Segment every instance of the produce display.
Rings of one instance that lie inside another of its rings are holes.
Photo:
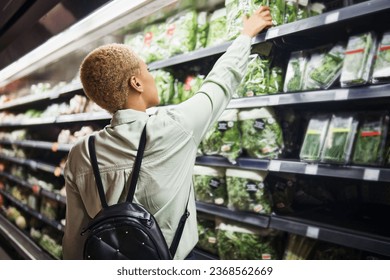
[[[345,57],[342,69],[340,80],[341,86],[345,87],[364,84],[368,82],[374,55],[376,50],[376,36],[374,32],[367,32],[350,37],[346,48]]]
[[[165,105],[172,104],[172,101],[174,93],[174,78],[172,74],[166,71],[162,70],[158,69],[160,70],[153,71],[151,72],[154,77],[156,86],[160,101],[160,105]]]
[[[236,169],[229,169],[226,170],[226,180],[228,195],[228,207],[236,210],[247,211],[264,214],[271,214],[271,204],[270,195],[264,184],[267,173],[263,171],[240,170]]]
[[[185,80],[180,89],[179,87],[179,90],[181,90],[180,99],[181,103],[182,102],[188,99],[194,95],[200,88],[203,83],[204,79],[204,75],[188,75]]]
[[[242,147],[250,157],[259,158],[267,158],[269,159],[276,158],[281,154],[283,147],[283,139],[282,130],[275,116],[274,110],[270,107],[265,107],[248,110],[241,110],[239,113],[239,120],[242,133]]]
[[[207,42],[207,47],[217,45],[226,41],[227,41],[227,29],[226,25],[227,23],[226,12],[226,8],[222,8],[213,12],[213,13],[210,18],[209,24],[209,28]]]
[[[148,25],[145,29],[144,38],[144,42],[142,52],[146,63],[150,63],[159,60],[161,60],[169,56],[166,39],[166,22],[161,22],[156,24]]]
[[[206,47],[207,43],[208,31],[209,27],[208,18],[207,20],[208,15],[207,12],[203,11],[198,13],[197,22],[196,41],[195,49],[198,49]]]
[[[373,70],[372,79],[373,83],[377,83],[388,82],[390,79],[390,31],[386,31],[383,35],[377,50],[376,54],[376,58]]]
[[[291,52],[286,72],[283,91],[286,92],[294,92],[302,90],[303,88],[304,75],[307,63],[307,55],[304,51]]]
[[[197,244],[198,248],[215,255],[218,255],[218,250],[217,235],[215,219],[203,216],[199,214],[197,216],[197,225],[199,240]]]
[[[285,0],[269,0],[268,2],[268,6],[269,6],[272,19],[272,22],[274,26],[282,25],[284,22],[285,2]]]
[[[194,167],[193,178],[193,183],[195,190],[195,194],[196,200],[208,203],[219,205],[227,206],[228,200],[227,190],[226,187],[225,172],[224,168],[201,166],[197,165]]]
[[[253,0],[225,0],[227,28],[227,36],[228,40],[232,40],[236,38],[241,33],[242,25],[242,20],[244,15],[251,15],[254,10],[254,5]]]
[[[273,66],[275,67],[270,68],[269,72],[268,87],[268,94],[272,94],[279,93],[283,92],[283,80],[284,72],[282,68],[278,66]]]
[[[284,17],[284,23],[290,23],[296,21],[298,18],[297,11],[298,13],[298,5],[296,1],[290,0],[285,0],[285,5],[284,12],[285,10]]]

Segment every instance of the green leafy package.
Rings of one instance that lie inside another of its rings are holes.
[[[151,72],[154,77],[156,86],[160,100],[160,105],[167,105],[171,104],[173,95],[174,95],[174,80],[173,76],[169,72],[162,70],[158,70]]]
[[[230,162],[235,163],[237,158],[241,153],[241,136],[239,128],[238,117],[238,109],[232,109],[230,110],[225,110],[222,114],[218,121],[206,134],[202,142],[202,150],[204,154],[209,155],[220,155],[228,159]]]
[[[281,126],[280,126],[271,107],[265,107],[263,108],[259,108],[248,110],[241,110],[239,113],[239,119],[242,136],[242,147],[250,157],[259,158],[270,158],[268,159],[276,158],[281,154],[283,147],[283,138]]]
[[[340,81],[342,87],[345,87],[364,84],[368,82],[369,78],[376,46],[376,35],[372,32],[368,32],[353,36],[349,38],[345,54],[345,56],[341,74]]]
[[[284,76],[283,70],[281,67],[277,66],[273,66],[270,70],[269,74],[268,87],[268,94],[274,94],[283,92],[283,74]]]
[[[353,145],[357,127],[358,123],[357,119],[353,115],[342,114],[338,115],[333,115],[331,120],[329,126],[324,145],[322,150],[321,159],[322,162],[328,162],[344,164],[348,163],[350,159],[352,147]]]
[[[326,115],[316,116],[311,118],[308,124],[307,128],[301,149],[300,155],[300,159],[303,161],[312,162],[316,162],[320,160],[322,148],[324,144],[327,131],[330,120],[330,116]]]
[[[124,44],[130,46],[135,53],[140,56],[141,59],[145,60],[145,54],[143,50],[144,46],[144,33],[140,32],[139,33],[131,34],[126,35],[124,38]]]
[[[285,0],[267,0],[268,3],[265,3],[263,4],[269,6],[273,25],[276,26],[284,24],[285,3]]]
[[[188,75],[182,85],[182,89],[181,100],[182,102],[188,99],[194,95],[200,88],[203,83],[204,79],[204,75]]]
[[[258,54],[254,54],[249,56],[249,60],[246,72],[237,90],[237,97],[244,97],[262,95],[267,94],[268,90],[269,65],[269,61],[266,59],[262,59]]]
[[[166,39],[166,22],[161,22],[163,23],[158,23],[150,25],[145,28],[144,38],[143,51],[145,62],[148,63],[159,60],[161,60],[168,57],[168,51]]]
[[[303,90],[303,85],[304,75],[307,63],[308,58],[306,52],[300,51],[291,53],[286,72],[286,76],[285,78],[283,92],[294,92]]]
[[[294,0],[285,0],[285,5],[284,12],[285,10],[284,17],[284,24],[294,22],[297,20],[298,14],[297,16],[298,10],[298,5],[296,1]]]
[[[309,5],[310,15],[312,16],[316,16],[322,14],[323,14],[326,9],[326,7],[323,3],[315,2],[310,4]]]
[[[194,184],[196,200],[203,202],[208,203],[225,206],[227,206],[228,201],[228,197],[227,193],[225,175],[225,169],[223,168],[202,166],[197,165],[194,167],[193,178],[193,184]]]
[[[243,15],[250,15],[254,12],[253,0],[225,0],[227,28],[227,36],[228,40],[233,40],[240,35],[242,29],[243,23]]]
[[[200,249],[215,255],[219,255],[218,254],[217,233],[215,219],[213,219],[201,214],[197,214],[197,224],[199,240],[198,239],[197,247]]]
[[[207,12],[203,11],[198,13],[197,22],[197,29],[196,33],[197,39],[195,49],[198,49],[206,47],[207,43],[208,31],[209,27],[209,23],[207,18],[208,16]]]
[[[182,101],[182,97],[183,83],[177,79],[175,79],[174,82],[174,90],[173,95],[171,99],[171,104],[178,104]]]
[[[279,259],[280,254],[277,246],[278,244],[278,235],[276,231],[268,229],[261,229],[235,223],[229,221],[229,225],[225,222],[217,222],[217,230],[218,250],[220,259],[225,260],[262,260]]]
[[[226,169],[226,177],[228,196],[228,207],[236,210],[254,212],[264,214],[271,214],[271,206],[270,195],[264,186],[264,180],[268,172],[262,171],[241,170],[231,169]]]
[[[197,12],[192,10],[187,10],[173,16],[166,21],[167,29],[166,35],[167,37],[167,44],[170,57],[171,56],[175,55],[189,52],[194,50],[196,44],[197,28]]]
[[[227,35],[226,8],[224,8],[214,11],[210,18],[209,27],[209,29],[207,41],[207,45],[208,47],[220,44],[227,41]]]
[[[389,115],[385,112],[378,112],[372,113],[365,114],[362,120],[358,132],[352,160],[353,164],[374,165],[382,165],[384,160],[385,144],[386,146],[388,127],[389,119]]]
[[[306,18],[310,17],[309,0],[297,0],[297,13],[296,20],[306,19]]]
[[[381,83],[390,81],[390,31],[388,31],[383,34],[382,38],[377,50],[375,63],[374,66],[372,78],[373,83]]]

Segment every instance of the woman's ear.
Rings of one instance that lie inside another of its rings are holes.
[[[144,92],[143,91],[143,87],[142,84],[139,79],[135,76],[131,76],[129,80],[129,86],[135,90],[136,91],[140,93]]]

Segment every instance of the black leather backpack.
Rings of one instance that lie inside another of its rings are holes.
[[[133,260],[166,260],[173,259],[179,243],[184,227],[186,220],[189,215],[187,208],[188,204],[188,199],[185,211],[181,218],[172,243],[169,249],[158,224],[153,215],[148,212],[143,206],[132,202],[135,191],[146,142],[146,124],[141,135],[139,147],[133,169],[129,191],[125,202],[109,206],[106,201],[103,187],[97,162],[94,140],[94,136],[90,136],[88,140],[90,158],[102,206],[102,210],[91,220],[87,227],[81,234],[87,236],[84,247],[84,259],[105,259],[122,260],[126,259]]]

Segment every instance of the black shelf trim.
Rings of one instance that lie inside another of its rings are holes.
[[[53,152],[55,148],[55,151],[69,152],[72,146],[72,144],[59,144],[55,142],[38,141],[34,140],[17,140],[13,141],[9,140],[0,140],[0,144],[14,145],[24,147],[53,150]]]
[[[27,166],[33,170],[41,170],[50,173],[54,174],[57,170],[60,167],[53,166],[46,163],[41,162],[33,160],[20,158],[13,157],[2,155],[0,153],[0,159],[2,159],[8,161],[13,162],[18,164]],[[63,172],[63,170],[61,173],[62,176]]]
[[[218,256],[213,255],[198,248],[194,248],[194,253],[196,257],[196,260],[219,260]]]
[[[267,215],[232,210],[225,207],[210,204],[202,202],[197,201],[196,204],[197,211],[209,214],[239,222],[258,227],[264,228],[268,228],[270,220],[270,217]]]
[[[44,251],[24,233],[13,224],[5,217],[2,215],[0,215],[0,233],[11,245],[18,253],[22,257],[27,260],[53,260],[53,257],[52,257]]]

